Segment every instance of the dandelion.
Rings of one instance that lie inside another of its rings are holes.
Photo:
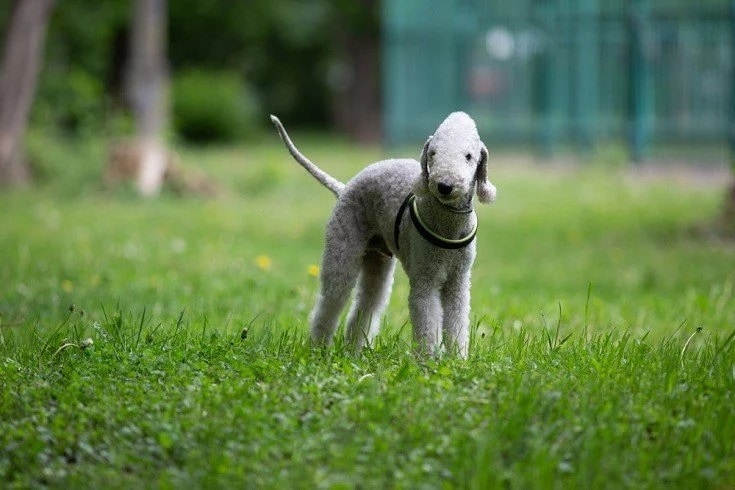
[[[107,341],[108,339],[108,334],[105,329],[101,327],[99,323],[95,321],[92,326],[94,330],[98,332],[98,333],[102,339],[102,340]]]
[[[266,271],[270,269],[271,267],[271,259],[266,255],[258,255],[255,259],[255,265],[260,269]]]
[[[71,293],[72,292],[74,288],[73,283],[69,280],[63,280],[61,284],[61,287],[63,291],[67,293]]]
[[[309,276],[313,277],[317,277],[319,276],[319,272],[320,270],[318,266],[314,264],[312,264],[308,266],[307,271]]]

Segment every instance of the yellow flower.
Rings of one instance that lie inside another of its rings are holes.
[[[258,255],[255,259],[255,265],[262,270],[266,271],[270,269],[271,267],[271,259],[266,255]]]
[[[61,284],[61,287],[63,291],[67,293],[71,293],[72,292],[74,287],[73,284],[70,280],[63,280]]]
[[[320,271],[318,266],[314,264],[310,264],[312,265],[309,265],[307,271],[309,276],[316,277],[320,276],[319,275],[319,271]]]

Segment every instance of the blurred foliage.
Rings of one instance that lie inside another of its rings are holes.
[[[325,74],[330,63],[330,1],[301,2],[288,0],[251,0],[247,2],[224,2],[220,0],[180,0],[169,4],[170,59],[174,68],[199,67],[233,70],[252,84],[260,104],[268,112],[281,114],[294,124],[324,124],[328,117],[328,88]]]
[[[119,50],[130,15],[130,9],[127,1],[100,0],[93,9],[83,0],[65,0],[57,3],[52,16],[47,36],[45,60],[31,119],[33,124],[48,129],[55,129],[67,134],[83,135],[104,127],[119,91],[122,67],[119,61]]]
[[[255,102],[247,86],[242,83],[239,77],[230,72],[210,72],[199,69],[188,69],[175,77],[173,83],[173,119],[175,132],[189,142],[199,143],[218,142],[232,142],[253,134],[257,116]]]
[[[227,73],[231,80],[237,78],[243,87],[248,86],[263,113],[258,119],[261,124],[267,123],[267,113],[278,113],[293,126],[325,126],[329,119],[332,96],[330,76],[340,61],[340,32],[357,32],[378,28],[379,2],[374,0],[313,0],[306,2],[295,0],[250,0],[243,2],[220,0],[168,0],[168,53],[172,78],[177,80],[179,73],[195,68],[220,74]],[[98,0],[92,9],[86,0],[65,0],[57,3],[50,23],[46,46],[45,61],[32,118],[34,125],[78,135],[101,128],[111,129],[108,121],[124,109],[124,71],[128,45],[128,34],[132,8],[132,0]],[[9,9],[0,8],[0,29],[4,32]],[[207,96],[214,93],[207,88]]]
[[[95,131],[105,119],[105,96],[103,83],[88,72],[76,66],[67,71],[56,72],[39,80],[38,92],[43,95],[37,98],[32,117],[33,124],[46,128],[52,127],[59,128],[66,132],[81,135],[85,135]]]
[[[224,0],[178,0],[169,2],[170,59],[175,70],[192,66],[233,71],[249,82],[263,111],[260,121],[267,122],[267,113],[279,114],[292,125],[325,126],[329,120],[334,80],[333,73],[340,64],[342,31],[360,32],[368,29],[379,30],[379,2],[372,0],[313,0],[306,2],[295,0],[250,0],[246,2],[228,2]]]
[[[45,188],[55,191],[59,197],[68,198],[88,193],[100,191],[103,169],[99,162],[106,160],[107,147],[105,139],[96,137],[80,138],[60,138],[50,135],[46,131],[32,127],[26,136],[26,151],[34,178],[35,183]]]

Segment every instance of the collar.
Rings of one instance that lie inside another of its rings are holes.
[[[416,202],[416,197],[413,193],[409,193],[403,202],[396,217],[394,225],[394,240],[397,251],[399,248],[399,239],[400,225],[406,208],[409,208],[409,213],[413,224],[422,237],[435,246],[445,249],[458,249],[463,248],[470,244],[475,238],[477,230],[477,221],[472,229],[465,237],[458,239],[448,239],[431,230],[424,222],[419,214]],[[451,211],[461,214],[466,214],[473,211],[470,204],[469,211],[461,210],[444,205]]]

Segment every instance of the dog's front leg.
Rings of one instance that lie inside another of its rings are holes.
[[[467,358],[469,346],[469,324],[470,302],[470,274],[462,274],[457,277],[447,281],[441,291],[441,301],[444,314],[442,327],[443,333],[443,343],[448,352],[454,352],[463,358]]]
[[[413,326],[413,338],[422,354],[436,355],[440,354],[441,328],[443,315],[440,294],[436,286],[420,280],[411,281],[409,297],[409,307],[411,319]]]

